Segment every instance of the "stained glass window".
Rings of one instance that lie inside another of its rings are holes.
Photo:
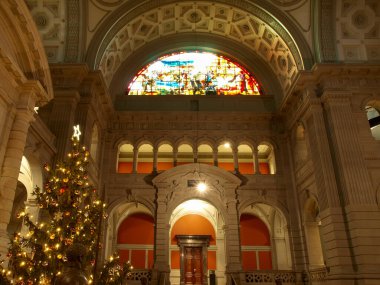
[[[252,75],[242,67],[225,57],[216,55],[211,53],[195,52],[184,52],[164,56],[153,62],[142,69],[133,79],[126,90],[127,95],[260,95],[261,91],[260,86]]]

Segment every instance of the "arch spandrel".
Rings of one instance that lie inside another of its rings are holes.
[[[228,199],[235,196],[235,190],[243,182],[233,174],[216,167],[204,164],[197,163],[195,164],[189,164],[178,166],[164,172],[153,179],[152,183],[157,188],[158,196],[165,197],[166,208],[166,212],[170,213],[179,205],[185,201],[191,199],[200,199],[208,202],[215,206],[220,212],[225,214],[225,206]],[[204,192],[199,192],[195,186],[189,186],[188,184],[190,180],[203,181],[207,186],[207,190]]]

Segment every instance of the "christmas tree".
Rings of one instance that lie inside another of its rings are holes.
[[[57,164],[54,169],[45,164],[44,168],[47,173],[47,181],[42,189],[35,187],[33,194],[40,209],[43,222],[34,222],[25,211],[20,213],[19,217],[23,219],[27,229],[26,234],[16,233],[11,241],[8,256],[8,270],[2,270],[0,280],[11,280],[13,284],[54,284],[55,277],[62,274],[62,268],[66,260],[65,253],[69,246],[77,243],[85,245],[87,249],[85,259],[87,263],[86,269],[92,284],[95,273],[97,254],[100,248],[99,236],[101,229],[101,223],[105,215],[105,203],[98,197],[97,190],[90,184],[87,172],[87,167],[89,160],[89,151],[79,143],[80,135],[79,126],[75,126],[72,139],[72,148],[65,161]],[[104,266],[97,283],[102,284],[121,284],[122,279],[133,269],[129,263],[119,265],[118,257],[114,254]]]

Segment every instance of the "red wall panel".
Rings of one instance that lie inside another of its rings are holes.
[[[259,254],[259,258],[260,270],[271,270],[272,268],[272,261],[271,252],[269,251],[260,251]]]
[[[130,261],[129,258],[129,250],[119,250],[118,254],[119,252],[120,261],[121,263],[125,262]]]
[[[243,270],[248,271],[253,270],[257,270],[256,253],[255,251],[243,251],[242,254],[242,264]]]
[[[146,214],[139,213],[131,215],[124,220],[119,227],[118,232],[118,238],[117,242],[120,244],[139,244],[154,245],[154,221],[152,217]]]
[[[131,262],[134,268],[137,269],[145,269],[146,251],[144,250],[132,250],[131,255]]]
[[[242,214],[240,220],[240,229],[241,245],[252,246],[270,246],[270,235],[268,230],[266,226],[260,219],[255,216],[247,214]]]

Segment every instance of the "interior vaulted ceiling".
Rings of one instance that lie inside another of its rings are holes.
[[[94,66],[102,71],[106,81],[110,85],[117,73],[124,73],[125,77],[133,78],[133,74],[126,74],[125,69],[137,72],[149,59],[153,60],[152,54],[158,56],[164,54],[167,48],[169,52],[180,49],[179,44],[174,49],[169,47],[166,41],[171,41],[174,47],[178,41],[183,41],[183,49],[208,49],[231,57],[249,68],[252,62],[245,62],[244,57],[259,58],[251,69],[261,79],[256,69],[257,65],[266,64],[271,71],[273,79],[278,81],[283,92],[289,89],[299,70],[304,70],[304,63],[300,52],[294,40],[285,30],[278,21],[263,10],[251,4],[244,9],[227,4],[232,1],[220,1],[225,3],[198,1],[196,2],[176,2],[176,4],[139,6],[123,15],[110,30],[103,37],[97,53],[91,58],[91,53],[89,59]],[[135,56],[137,52],[152,42],[154,42],[150,51],[145,48],[145,52],[149,57],[143,55]],[[216,38],[223,38],[225,42],[229,42],[228,46],[234,44],[235,48],[228,51]],[[123,82],[124,86],[114,91],[119,94],[128,82]],[[210,37],[209,44],[203,39]],[[182,37],[188,37],[188,42],[184,41]],[[128,67],[122,65],[129,61]],[[159,1],[163,3],[171,1]],[[167,46],[163,49],[159,47]]]

